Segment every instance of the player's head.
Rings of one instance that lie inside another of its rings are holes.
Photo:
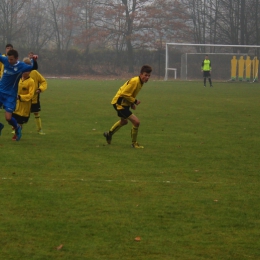
[[[205,59],[208,59],[209,57],[209,55],[207,53],[205,56]]]
[[[31,61],[29,57],[25,57],[23,60],[23,62],[29,65],[31,65]]]
[[[23,62],[29,65],[31,65],[31,61],[30,58],[26,57],[23,59]],[[22,77],[26,79],[27,78],[28,78],[31,72],[31,71],[27,72],[24,72],[22,75]]]
[[[142,67],[140,71],[140,76],[139,76],[143,84],[144,83],[148,82],[148,80],[149,80],[152,70],[151,66],[147,65],[145,65],[143,66]]]
[[[33,57],[34,53],[32,51],[28,53],[28,56],[31,60]]]
[[[18,52],[16,50],[12,49],[8,51],[7,54],[9,63],[12,65],[16,64],[18,60]]]
[[[6,43],[5,50],[6,55],[8,51],[13,49],[13,45],[9,43],[7,45]]]

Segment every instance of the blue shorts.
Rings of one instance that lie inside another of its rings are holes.
[[[3,108],[4,108],[6,112],[13,113],[14,109],[15,111],[17,97],[15,96],[16,97],[3,93],[0,92],[0,106],[4,105],[3,106]]]

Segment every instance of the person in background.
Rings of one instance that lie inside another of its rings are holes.
[[[139,76],[134,77],[127,81],[124,85],[120,87],[114,98],[113,98],[111,103],[117,112],[118,117],[121,119],[115,123],[108,132],[104,132],[104,136],[108,144],[111,144],[112,137],[120,128],[128,123],[128,119],[132,124],[131,134],[132,144],[132,148],[145,148],[137,143],[137,139],[138,131],[140,123],[139,119],[131,112],[130,108],[134,110],[136,109],[136,106],[140,104],[140,100],[137,100],[136,97],[139,92],[143,86],[143,84],[148,82],[152,71],[152,69],[149,65],[145,65],[141,68]]]
[[[3,56],[7,56],[7,52],[12,49],[13,49],[13,45],[9,43],[7,45],[6,43],[5,50],[5,54],[3,54]],[[0,64],[0,77],[1,79],[4,71],[4,65],[1,61]]]
[[[38,55],[35,55],[32,51],[28,53],[28,56],[32,63],[33,58],[34,60],[34,69],[37,70],[38,70],[38,65],[37,58],[38,60]]]
[[[212,87],[213,87],[211,79],[211,61],[209,60],[209,56],[207,55],[205,55],[205,59],[202,62],[201,66],[201,70],[203,73],[204,83],[204,87],[206,87],[206,81],[208,77],[208,80],[211,88]]]

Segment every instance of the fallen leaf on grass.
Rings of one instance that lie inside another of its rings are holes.
[[[63,244],[60,245],[55,249],[60,250],[63,248]]]

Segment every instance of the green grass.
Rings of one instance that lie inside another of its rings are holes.
[[[37,135],[33,116],[24,128],[22,139],[18,142],[11,141],[11,129],[6,124],[0,139],[1,156],[0,173],[0,194],[1,200],[0,223],[0,259],[7,260],[66,259],[70,260],[85,259],[93,260],[124,259],[152,260],[250,259],[260,259],[260,244],[259,239],[260,217],[259,195],[260,183],[260,158],[259,84],[235,83],[215,83],[213,88],[204,88],[202,82],[152,81],[145,85],[138,97],[142,102],[134,113],[142,120],[137,141],[146,149],[132,149],[130,137],[131,124],[127,125],[114,135],[111,145],[107,145],[102,134],[118,119],[110,101],[123,81],[54,80],[50,78],[47,92],[42,94],[42,119],[45,136]],[[1,123],[4,119],[4,113],[0,109]],[[140,243],[133,240],[138,236],[142,237]]]

